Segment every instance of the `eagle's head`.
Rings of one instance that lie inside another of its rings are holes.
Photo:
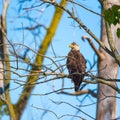
[[[75,42],[72,43],[68,46],[72,49],[77,51],[81,49],[80,48]]]

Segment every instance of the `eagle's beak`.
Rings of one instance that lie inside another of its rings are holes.
[[[73,45],[71,44],[68,46],[71,48],[73,48]]]

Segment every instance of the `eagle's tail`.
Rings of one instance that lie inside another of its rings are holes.
[[[79,86],[77,85],[75,85],[75,90],[76,92],[79,91]]]
[[[80,84],[83,82],[81,80],[79,83],[75,84],[75,90],[76,92],[79,91]]]
[[[81,79],[79,80],[75,82],[74,81],[75,86],[75,90],[76,92],[79,91],[79,88],[83,80],[83,78],[79,78]]]

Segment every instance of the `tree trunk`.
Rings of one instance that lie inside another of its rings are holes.
[[[3,73],[4,69],[4,64],[3,63],[4,56],[3,52],[4,54],[3,44],[3,40],[2,27],[2,16],[0,16],[0,95],[4,93],[4,71]]]
[[[97,108],[97,112],[96,116],[97,120],[110,120],[116,118],[116,100],[115,95],[116,97],[116,91],[114,90],[110,87],[106,85],[99,83],[98,86],[98,97]],[[101,60],[99,58],[98,67],[98,76],[103,78],[106,79],[111,79],[113,80],[117,78],[118,72],[118,65],[113,57],[112,57],[108,54],[101,48],[100,47],[100,52],[104,54],[105,58]],[[103,17],[102,22],[102,35],[101,40],[105,45],[109,50],[110,48],[109,41],[106,30],[106,25]],[[120,1],[118,0],[106,0],[105,2],[104,0],[103,8],[106,9],[112,7],[112,5],[116,5],[114,4],[120,5]],[[119,25],[113,26],[112,24],[111,29],[111,33],[107,33],[110,34],[112,33],[112,36],[116,47],[118,50],[118,43],[119,43],[118,39],[116,35],[116,29],[118,26]],[[114,82],[112,82],[110,83],[116,86],[117,84]]]

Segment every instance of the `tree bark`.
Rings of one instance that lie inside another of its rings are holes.
[[[10,64],[9,54],[8,47],[7,31],[7,13],[10,2],[10,0],[3,0],[3,5],[2,14],[0,20],[0,61],[1,59],[0,64],[0,89],[2,89],[2,94],[3,94],[1,98],[2,101],[5,102],[6,106],[7,105],[9,111],[10,117],[11,120],[16,120],[16,116],[13,106],[12,101],[11,103],[10,93],[8,89],[9,89],[10,79],[11,79]]]
[[[116,91],[114,90],[110,87],[106,85],[99,83],[98,86],[98,95],[97,110],[96,119],[99,120],[108,120],[115,119],[116,117],[116,100],[115,95],[116,97]],[[112,57],[101,48],[100,47],[100,52],[104,54],[105,58],[101,60],[102,59],[99,59],[98,64],[98,76],[107,79],[111,79],[113,80],[117,78],[118,72],[118,65],[113,57]],[[119,43],[118,38],[116,34],[116,29],[119,25],[118,24],[115,26],[112,25],[111,28],[111,33],[107,33],[106,23],[105,22],[103,17],[102,22],[102,29],[101,40],[109,50],[111,50],[108,37],[108,34],[111,34],[113,39],[114,44],[117,49],[120,49],[118,48]],[[106,9],[112,7],[112,5],[120,5],[120,4],[119,0],[105,0],[103,4],[103,8]],[[116,86],[118,85],[114,82],[112,82],[110,83]]]

